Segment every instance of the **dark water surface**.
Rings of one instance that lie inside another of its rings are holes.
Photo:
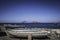
[[[21,27],[22,26],[32,28],[36,28],[34,27],[39,28],[51,28],[60,29],[60,27],[59,23],[0,23],[0,25],[7,24],[12,24],[12,25],[16,24],[17,26],[15,27]]]

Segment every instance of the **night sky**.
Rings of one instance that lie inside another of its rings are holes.
[[[25,21],[30,22],[36,21],[39,22],[60,22],[60,1],[58,0],[0,0],[0,23],[9,22],[18,22],[16,23]]]

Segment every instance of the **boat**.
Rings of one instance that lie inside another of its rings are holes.
[[[14,29],[16,30],[13,29],[11,30],[9,30],[8,33],[14,36],[18,37],[22,36],[20,37],[25,37],[29,35],[27,34],[31,34],[33,36],[48,36],[50,33],[50,31],[42,30],[24,30],[26,29],[22,30],[18,30]]]

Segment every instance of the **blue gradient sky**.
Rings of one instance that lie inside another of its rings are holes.
[[[26,21],[30,22],[34,21],[43,22],[60,22],[60,1],[58,0],[53,1],[55,0],[48,0],[50,1],[44,0],[35,0],[31,1],[23,0],[12,0],[6,1],[8,0],[4,1],[1,1],[0,4],[1,4],[0,7],[1,12],[0,15],[0,20],[1,24],[3,22],[19,22]]]

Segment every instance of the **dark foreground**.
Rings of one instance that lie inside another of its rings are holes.
[[[0,36],[0,40],[29,40],[25,38],[24,39],[20,38],[9,38],[5,36],[1,37]],[[34,40],[60,40],[60,39],[39,39],[35,38],[37,39],[31,39]]]
[[[4,33],[0,33],[0,40],[28,40],[28,38],[26,37],[9,37]],[[42,37],[32,37],[32,40],[60,40],[60,36],[58,37],[57,35],[55,39],[52,37],[52,39],[51,39],[46,36]]]

